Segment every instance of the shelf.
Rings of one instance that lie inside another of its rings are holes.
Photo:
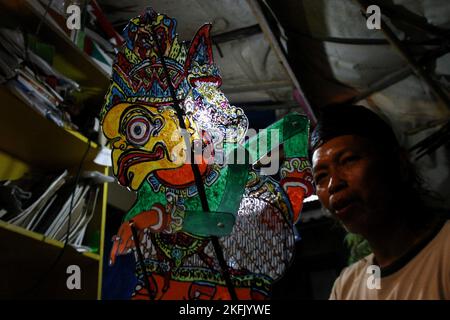
[[[36,166],[43,169],[56,170],[63,168],[74,167],[79,164],[88,147],[87,138],[77,132],[69,131],[59,127],[51,121],[45,118],[14,95],[6,87],[0,87],[0,150],[32,166]],[[99,150],[97,144],[91,142],[91,147],[86,158],[85,163],[93,162]]]
[[[23,162],[13,158],[4,152],[0,151],[0,164],[1,162],[0,171],[0,180],[16,180],[21,178],[24,174],[30,170],[29,166]]]
[[[87,140],[89,139],[80,133],[80,132],[68,129],[65,129],[65,131],[66,131],[72,135],[79,140],[86,144],[86,147],[89,142],[90,144],[92,149],[98,149],[98,145],[94,142]]]
[[[39,241],[51,246],[62,249],[64,247],[64,243],[60,241],[47,237],[46,236],[23,228],[12,224],[10,224],[4,221],[0,220],[0,233],[6,230],[18,234],[22,236],[27,237],[32,241]],[[77,254],[82,255],[90,259],[98,261],[100,260],[100,256],[98,254],[90,252],[79,252],[72,248]]]
[[[43,22],[38,36],[41,40],[54,46],[55,52],[53,67],[57,70],[80,84],[82,90],[81,93],[82,100],[89,100],[97,104],[102,103],[106,88],[109,86],[109,75],[105,72],[84,52],[78,48],[62,30],[57,28],[49,22],[47,17]],[[17,26],[17,20],[20,20],[20,25],[30,33],[34,34],[43,14],[36,8],[43,8],[36,0],[16,0],[12,1],[8,0],[0,0],[0,10],[3,20],[13,20]]]
[[[0,272],[3,276],[0,282],[0,298],[67,299],[100,299],[101,293],[104,235],[107,193],[107,185],[104,184],[95,209],[95,214],[86,231],[86,243],[92,242],[99,237],[99,253],[79,252],[70,245],[64,248],[64,243],[35,232],[10,224],[0,220]],[[96,143],[90,141],[79,132],[62,128],[42,115],[11,92],[4,85],[0,88],[0,178],[18,178],[30,170],[59,171],[66,168],[73,174],[86,153],[83,170],[95,170],[108,174],[108,169],[93,162],[100,149]],[[80,86],[80,92],[75,95],[76,104],[81,103],[93,115],[99,110],[110,82],[109,75],[84,52],[77,47],[63,30],[53,25],[48,16],[43,20],[38,37],[40,41],[54,47],[52,68],[77,82]],[[26,32],[34,35],[43,15],[44,9],[37,0],[0,0],[0,13],[1,25],[15,28],[19,26]],[[71,290],[67,288],[67,268],[72,265],[80,266],[81,273],[81,290]]]
[[[51,268],[60,254],[63,246],[62,242],[47,238],[40,234],[0,221],[0,251],[2,255],[0,262],[0,273],[8,276],[0,282],[0,297],[5,296],[9,298],[24,298],[23,292],[32,287],[40,279],[48,275],[44,282],[39,287],[37,292],[33,292],[32,296],[42,298],[52,298],[97,299],[98,271],[100,256],[92,253],[79,253],[72,246],[67,246],[57,265]],[[76,265],[80,267],[81,273],[81,290],[69,290],[66,285],[68,276],[67,269],[71,265]]]
[[[86,233],[90,238],[94,233],[99,231],[99,253],[87,252],[79,252],[70,245],[66,247],[60,260],[51,273],[48,271],[61,253],[65,243],[48,237],[41,234],[0,220],[0,251],[3,255],[0,259],[0,274],[7,275],[8,279],[0,283],[0,298],[22,298],[14,293],[16,288],[29,287],[31,283],[35,283],[45,274],[50,274],[42,285],[39,292],[30,293],[30,298],[61,299],[101,299],[103,260],[104,233],[106,212],[107,190],[107,183],[104,183],[95,209],[96,213],[88,226]],[[69,265],[76,265],[80,267],[82,275],[82,290],[69,291],[66,286],[67,275],[66,270]],[[108,168],[103,168],[103,173],[108,175]],[[17,283],[9,280],[12,278],[19,278]]]

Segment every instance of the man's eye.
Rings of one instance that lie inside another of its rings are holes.
[[[314,177],[315,184],[317,185],[319,184],[325,179],[326,175],[325,173],[320,173],[322,174],[319,174],[315,176]]]
[[[350,164],[358,160],[359,158],[359,157],[355,155],[350,155],[352,156],[348,156],[344,157],[341,161],[341,164],[346,165],[346,164]]]
[[[151,129],[151,125],[149,121],[144,117],[138,116],[140,117],[135,117],[130,120],[127,125],[126,129],[127,139],[131,143],[137,145],[142,145],[146,143],[149,139]]]

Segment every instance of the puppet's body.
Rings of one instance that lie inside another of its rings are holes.
[[[241,299],[263,299],[269,296],[272,282],[281,276],[291,261],[294,248],[294,238],[289,203],[284,192],[275,181],[267,177],[261,177],[252,171],[237,213],[236,222],[232,233],[219,239],[237,295]],[[146,191],[151,188],[148,184],[138,195],[137,207],[142,211],[132,218],[139,230],[143,231],[139,238],[147,269],[157,299],[229,299],[229,293],[225,285],[216,256],[209,238],[174,230],[179,229],[176,220],[182,216],[190,199],[176,196],[173,192],[167,193],[169,201],[164,205],[155,203],[149,208],[145,208]],[[112,256],[129,252],[135,247],[128,222],[124,222],[115,240]],[[148,299],[147,290],[144,286],[144,282],[140,279],[135,298]],[[214,193],[214,187],[207,188],[207,195]],[[138,272],[138,277],[143,277],[143,272]],[[197,199],[198,195],[192,195],[192,199]]]
[[[303,198],[312,192],[311,176],[306,156],[308,125],[307,119],[299,115],[292,115],[271,127],[282,132],[282,139],[276,143],[284,142],[285,158],[278,171],[280,182],[261,174],[249,165],[255,161],[245,160],[238,164],[227,161],[232,153],[241,149],[255,160],[260,159],[266,152],[256,151],[244,140],[248,127],[248,120],[241,109],[231,106],[220,90],[221,78],[213,62],[209,24],[200,29],[188,49],[184,44],[179,44],[175,33],[176,21],[149,9],[143,16],[132,19],[125,30],[125,43],[114,66],[111,85],[102,114],[103,130],[112,147],[113,170],[120,183],[137,191],[137,201],[128,213],[116,236],[110,258],[110,264],[114,264],[117,256],[134,252],[136,259],[136,272],[137,284],[131,297],[137,299],[230,299],[230,285],[226,285],[223,271],[228,273],[233,287],[239,299],[264,299],[270,296],[271,283],[282,276],[292,260],[294,248],[294,224],[300,214]],[[220,264],[211,237],[217,237],[227,270]],[[130,221],[134,223],[138,239],[133,239]],[[192,153],[188,162],[190,146],[201,151]],[[203,195],[198,192],[199,182],[205,190]],[[260,142],[262,136],[256,136],[254,141]],[[134,245],[138,240],[139,248]]]

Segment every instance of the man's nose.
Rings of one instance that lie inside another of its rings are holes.
[[[328,188],[328,192],[330,195],[334,194],[339,191],[343,189],[347,186],[347,182],[343,179],[339,173],[340,172],[334,172],[331,176],[329,180]]]

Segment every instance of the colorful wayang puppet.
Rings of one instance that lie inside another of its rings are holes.
[[[231,106],[220,90],[221,77],[213,61],[210,33],[211,24],[202,26],[189,46],[178,42],[175,20],[147,9],[145,13],[131,20],[124,31],[125,43],[118,54],[105,104],[101,114],[103,131],[112,149],[113,171],[119,182],[137,192],[137,201],[127,214],[113,242],[110,264],[114,264],[118,256],[134,253],[136,285],[131,295],[132,299],[265,299],[270,297],[271,284],[282,276],[292,259],[294,247],[294,223],[299,217],[303,199],[312,193],[311,173],[306,157],[309,125],[307,118],[293,113],[270,127],[268,132],[277,132],[281,139],[268,139],[272,147],[283,143],[284,158],[279,171],[280,182],[260,174],[249,165],[267,153],[251,146],[258,145],[263,141],[261,134],[244,141],[248,128],[248,121],[242,109]],[[245,159],[238,160],[239,151]],[[235,155],[236,161],[227,161]]]

